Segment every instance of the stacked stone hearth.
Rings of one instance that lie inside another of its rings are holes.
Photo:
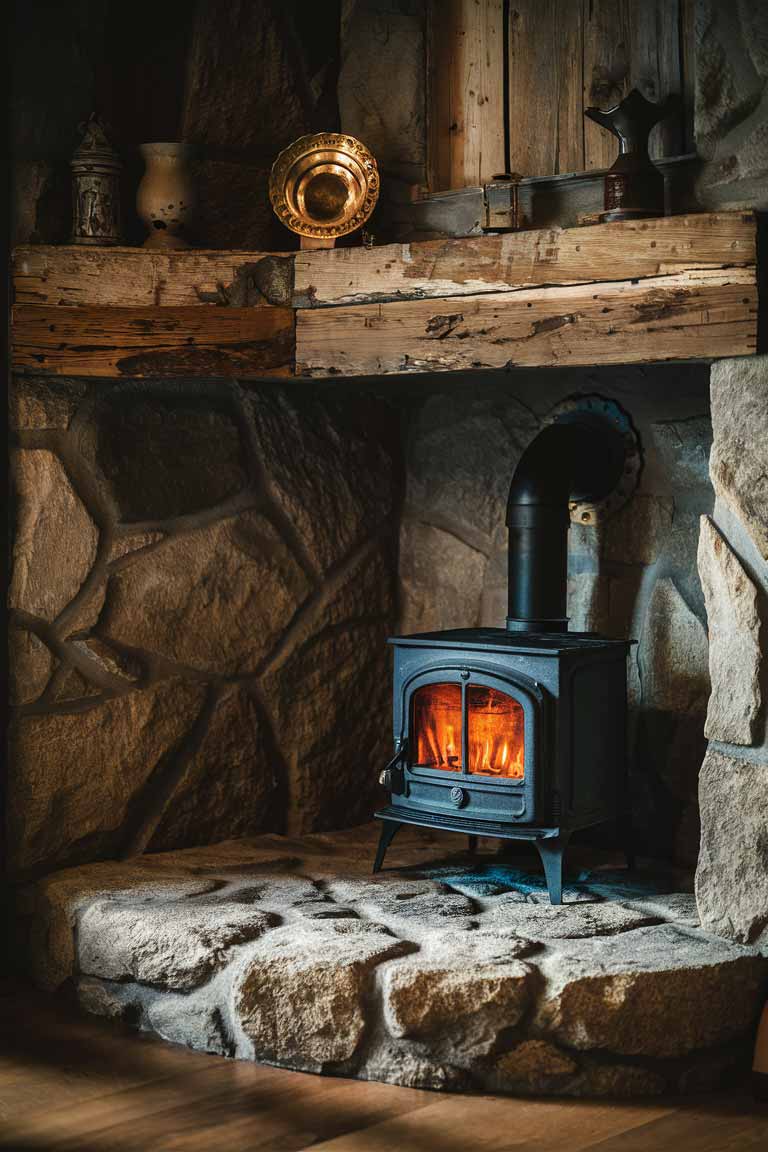
[[[445,857],[462,839],[403,831],[390,856],[397,867],[372,880],[368,871],[377,830],[364,828],[348,833],[287,840],[272,836],[62,871],[27,891],[25,910],[31,932],[31,957],[36,981],[49,989],[73,984],[84,1010],[123,1020],[192,1048],[299,1069],[439,1089],[582,1095],[629,1095],[702,1090],[744,1075],[768,960],[753,949],[725,943],[699,929],[694,897],[649,874],[593,869],[568,886],[563,907],[549,905],[541,872],[502,864],[492,855]]]

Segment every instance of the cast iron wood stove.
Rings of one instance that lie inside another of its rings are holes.
[[[379,778],[390,792],[390,803],[375,815],[384,822],[373,871],[380,870],[387,849],[400,826],[410,824],[466,833],[473,848],[479,835],[534,842],[541,857],[551,903],[562,903],[563,853],[574,830],[617,819],[628,828],[625,733],[627,640],[568,632],[566,610],[567,537],[571,509],[624,502],[640,468],[636,442],[626,414],[614,402],[588,396],[566,407],[533,441],[521,458],[512,481],[507,512],[509,532],[509,611],[506,628],[462,629],[391,638],[394,649],[394,756]]]

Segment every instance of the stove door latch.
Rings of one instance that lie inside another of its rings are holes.
[[[403,767],[407,752],[407,741],[397,740],[395,754],[379,775],[379,783],[389,790],[393,794],[402,795],[405,791],[405,781]]]

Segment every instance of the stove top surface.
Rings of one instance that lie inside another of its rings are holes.
[[[389,643],[399,646],[422,647],[438,647],[552,654],[587,649],[628,649],[631,642],[625,639],[611,638],[592,633],[541,633],[511,632],[501,628],[470,628],[429,632],[389,638]]]

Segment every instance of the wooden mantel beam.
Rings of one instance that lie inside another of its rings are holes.
[[[298,308],[304,308],[507,292],[522,289],[675,276],[687,271],[756,264],[756,228],[753,213],[711,213],[622,222],[566,229],[554,228],[384,246],[380,248],[342,248],[320,253],[305,250],[296,254],[293,304]]]
[[[757,301],[753,268],[680,273],[641,281],[623,281],[468,296],[449,300],[428,299],[298,312],[297,321],[297,375],[376,375],[525,367],[620,364],[744,355],[756,352]]]
[[[280,254],[24,246],[14,253],[13,367],[18,370],[89,376],[231,376],[235,377],[373,375],[529,366],[638,363],[675,359],[702,359],[751,354],[757,349],[756,224],[752,213],[732,212],[683,216],[569,229],[553,229],[396,245]]]

